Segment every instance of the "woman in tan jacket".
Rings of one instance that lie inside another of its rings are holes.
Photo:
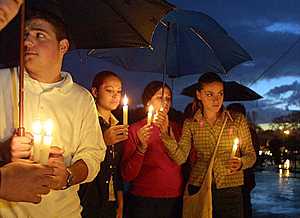
[[[197,157],[192,166],[185,193],[186,196],[193,196],[199,194],[199,191],[206,178],[210,178],[208,186],[211,190],[212,202],[210,203],[213,208],[212,213],[209,217],[236,218],[243,217],[242,187],[244,183],[243,178],[243,170],[252,166],[256,160],[255,152],[252,145],[251,138],[246,119],[241,113],[230,113],[224,109],[223,105],[224,93],[224,87],[222,79],[216,73],[205,73],[199,79],[199,85],[193,107],[194,112],[194,116],[184,122],[182,136],[180,142],[176,143],[173,136],[167,130],[166,125],[168,122],[167,116],[161,112],[158,117],[157,123],[160,127],[162,134],[162,138],[169,156],[178,164],[182,164],[186,161],[191,149],[191,144],[194,147]],[[184,207],[190,207],[191,203],[197,204],[197,201],[184,201]],[[201,214],[188,215],[182,214],[186,217],[201,217]],[[233,153],[233,145],[236,141],[237,147],[237,151]]]

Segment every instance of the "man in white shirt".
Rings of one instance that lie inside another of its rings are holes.
[[[5,69],[0,72],[0,140],[6,140],[10,139],[11,159],[15,161],[19,161],[32,155],[33,140],[32,129],[32,123],[38,119],[42,122],[52,118],[54,127],[52,138],[52,144],[64,151],[63,157],[57,151],[55,156],[50,154],[48,165],[53,169],[51,185],[49,185],[52,190],[49,194],[42,197],[42,201],[38,204],[7,202],[9,201],[0,201],[0,217],[72,217],[80,217],[81,206],[77,193],[79,183],[92,181],[99,171],[100,162],[104,159],[105,151],[105,145],[99,125],[97,115],[97,111],[92,97],[89,92],[72,81],[71,75],[65,72],[61,72],[63,58],[69,47],[69,42],[61,19],[50,13],[37,11],[30,15],[26,23],[25,34],[25,94],[25,114],[24,125],[27,132],[25,136],[18,136],[14,134],[14,114],[12,109],[14,104],[13,94],[14,81],[17,80],[14,70]],[[35,144],[34,151],[38,150]]]
[[[3,199],[11,201],[19,201],[37,203],[41,201],[41,194],[45,194],[49,193],[50,189],[49,185],[52,180],[51,175],[54,169],[47,166],[43,166],[39,164],[33,164],[21,162],[12,162],[2,167],[3,163],[1,163],[0,174],[0,199]],[[0,0],[0,30],[2,30],[13,18],[17,13],[20,7],[24,0]],[[3,155],[8,157],[9,153],[5,150],[3,150],[4,143],[0,143],[0,151],[1,155],[0,159],[3,161],[4,159]]]

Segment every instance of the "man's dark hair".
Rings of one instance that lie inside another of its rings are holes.
[[[66,26],[62,18],[55,14],[45,10],[41,10],[32,8],[27,14],[26,19],[27,21],[33,19],[42,19],[50,23],[54,28],[57,40],[60,41],[64,39],[69,39],[69,35],[68,35]]]

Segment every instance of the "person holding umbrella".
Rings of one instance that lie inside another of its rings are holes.
[[[100,162],[104,159],[106,149],[97,117],[97,110],[93,99],[89,92],[72,81],[71,74],[61,71],[63,58],[69,47],[69,43],[63,22],[57,15],[43,11],[31,11],[26,23],[25,40],[25,67],[26,71],[25,78],[25,128],[27,132],[24,137],[14,134],[15,123],[14,118],[17,100],[13,94],[16,81],[15,69],[5,69],[0,72],[0,95],[1,115],[0,132],[1,140],[8,140],[10,144],[10,160],[18,162],[31,161],[25,160],[32,156],[33,137],[35,146],[38,138],[32,136],[32,125],[37,118],[41,120],[52,119],[53,134],[49,134],[49,126],[45,129],[43,140],[39,145],[51,145],[60,147],[60,149],[52,149],[56,154],[50,153],[45,164],[52,168],[51,182],[45,186],[52,189],[49,194],[43,197],[41,203],[35,205],[27,203],[17,203],[1,200],[0,217],[16,217],[80,217],[81,206],[77,192],[79,183],[92,181],[99,171]]]
[[[149,110],[147,117],[129,126],[128,140],[123,144],[122,171],[124,182],[130,182],[128,194],[128,217],[133,218],[158,218],[156,217],[172,218],[181,217],[181,203],[183,180],[181,169],[168,155],[160,138],[160,133],[158,128],[153,120],[153,116],[156,111],[163,110],[167,114],[170,108],[172,97],[172,93],[170,87],[162,82],[158,81],[152,81],[144,89],[142,97],[144,108]],[[168,126],[170,131],[175,135],[176,139],[180,138],[181,129],[173,121]],[[163,93],[164,86],[164,95]]]
[[[159,113],[157,122],[161,132],[161,137],[169,156],[179,165],[183,164],[186,160],[191,149],[192,143],[197,155],[196,161],[192,166],[191,171],[185,191],[183,210],[183,217],[207,217],[238,218],[243,217],[242,187],[244,183],[243,178],[243,171],[253,165],[256,160],[256,155],[251,141],[251,137],[246,119],[241,113],[230,113],[224,109],[223,105],[224,87],[222,79],[216,73],[205,73],[198,80],[199,85],[193,107],[195,113],[193,117],[185,121],[181,139],[179,144],[168,131],[167,127],[168,119],[166,113],[162,112]]]
[[[98,111],[99,117],[99,121],[107,148],[105,158],[101,165],[100,171],[95,179],[90,183],[82,184],[80,187],[79,194],[83,208],[82,216],[86,218],[100,217],[107,218],[123,218],[123,183],[120,171],[121,154],[122,148],[120,143],[128,138],[128,129],[127,125],[120,125],[119,122],[112,113],[112,111],[117,109],[121,102],[122,86],[121,78],[113,72],[109,71],[103,71],[96,74],[92,83],[92,87],[91,92],[94,97]]]
[[[51,167],[43,166],[39,164],[31,164],[19,162],[5,164],[5,160],[8,153],[5,148],[6,147],[5,142],[0,142],[0,154],[2,162],[1,165],[6,164],[0,168],[0,199],[4,199],[9,201],[39,203],[41,200],[41,195],[49,193],[50,189],[47,185],[51,183],[51,177],[49,176],[53,174],[53,170]],[[23,1],[21,0],[14,1],[10,0],[0,0],[0,31],[12,20],[17,13]]]

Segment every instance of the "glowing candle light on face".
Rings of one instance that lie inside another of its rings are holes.
[[[123,125],[127,125],[128,123],[128,99],[126,95],[126,93],[123,99]]]
[[[236,138],[235,137],[232,149],[231,157],[233,157],[231,158],[235,157],[237,149],[238,149],[239,140],[240,139]]]
[[[147,120],[147,124],[150,125],[151,124],[154,111],[154,108],[151,104],[148,109]]]

